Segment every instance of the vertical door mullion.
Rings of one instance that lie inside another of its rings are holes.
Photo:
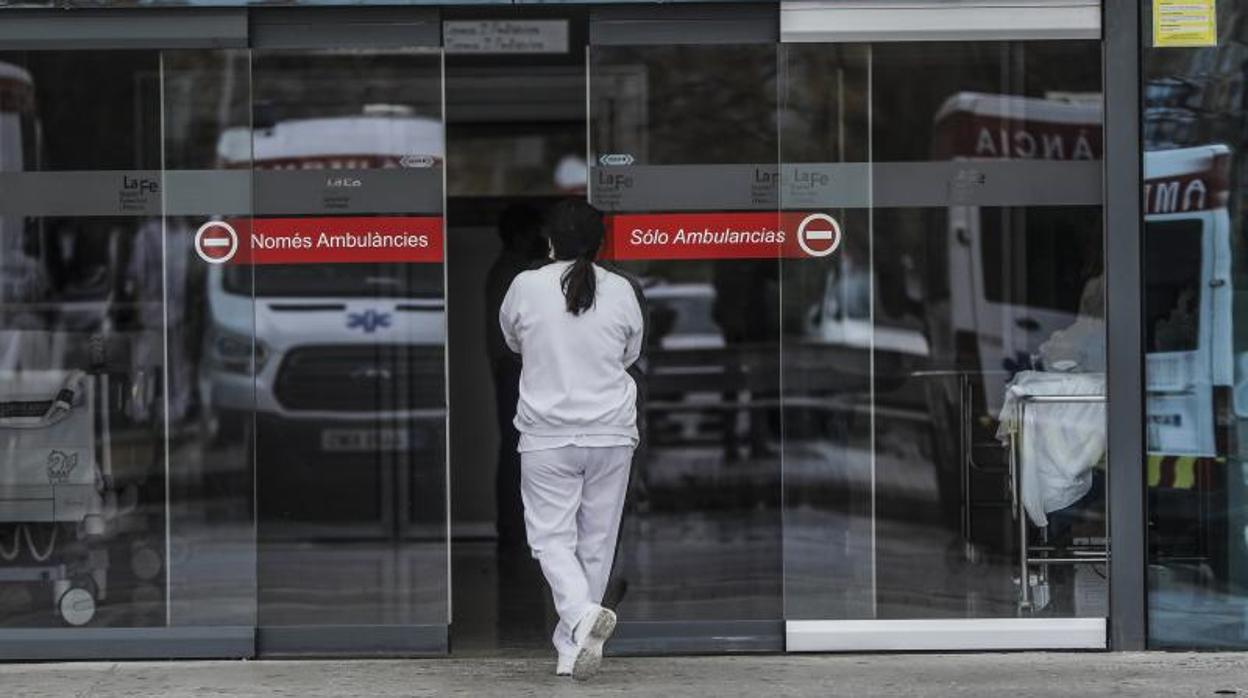
[[[1146,639],[1146,539],[1144,463],[1144,402],[1142,261],[1140,99],[1140,3],[1130,0],[1106,0],[1104,7],[1103,80],[1105,95],[1104,150],[1105,196],[1104,206],[1105,246],[1108,419],[1107,424],[1107,461],[1109,500],[1109,526],[1111,545],[1109,642],[1114,650],[1144,650]]]

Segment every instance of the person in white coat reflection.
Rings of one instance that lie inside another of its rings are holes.
[[[559,620],[552,639],[558,652],[557,673],[583,680],[597,673],[604,644],[616,627],[615,613],[600,606],[613,562],[633,453],[638,442],[637,386],[627,370],[639,359],[644,343],[645,325],[641,294],[629,279],[594,263],[604,236],[603,215],[582,200],[565,200],[554,207],[547,226],[552,262],[518,275],[509,288],[498,315],[507,346],[519,355],[522,365],[515,425],[520,434],[521,488],[528,543],[552,591]]]

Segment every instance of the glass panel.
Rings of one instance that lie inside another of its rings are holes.
[[[161,74],[164,175],[161,192],[165,205],[162,233],[159,223],[140,228],[143,254],[131,256],[131,268],[159,274],[163,249],[164,289],[138,285],[153,306],[141,316],[156,325],[161,317],[158,301],[164,295],[168,441],[171,623],[178,625],[256,625],[254,457],[251,440],[255,400],[255,368],[264,360],[254,343],[254,312],[250,291],[228,297],[222,293],[221,280],[235,265],[249,233],[248,218],[252,211],[250,148],[240,148],[229,162],[221,157],[218,134],[249,127],[251,92],[249,51],[234,51],[171,51],[162,53]],[[146,365],[153,357],[144,355],[136,365]]]
[[[222,152],[240,144],[254,150],[256,208],[251,265],[228,268],[221,291],[227,295],[245,294],[254,282],[258,358],[256,434],[259,549],[259,621],[262,626],[445,625],[448,619],[445,423],[446,418],[442,171],[444,148],[440,54],[426,51],[266,51],[253,54],[253,129],[220,135]]]
[[[1105,616],[1107,607],[1104,501],[1104,345],[1102,271],[1100,51],[1097,42],[945,42],[782,46],[781,218],[815,249],[782,261],[786,618],[793,619],[941,618],[1035,616]],[[824,214],[839,225],[840,244],[830,253],[805,231],[825,229],[812,214]]]
[[[870,189],[853,184],[870,182],[870,58],[870,47],[864,45],[782,46],[781,160],[784,180],[780,206],[786,210],[829,214],[841,225],[842,243],[826,257],[789,260],[782,262],[784,425],[784,562],[786,619],[874,618],[874,508],[872,442],[872,392],[873,288]],[[858,168],[847,179],[836,168]],[[812,186],[797,187],[799,176]],[[898,355],[908,360],[912,351]]]
[[[630,620],[701,621],[775,619],[781,616],[780,418],[778,360],[779,255],[781,239],[776,211],[776,47],[769,45],[590,47],[591,202],[612,214],[607,255],[642,281],[651,317],[646,384],[645,437],[634,468],[635,489],[624,519],[616,570],[626,594],[620,603],[621,617]]]
[[[1161,648],[1248,648],[1248,472],[1244,466],[1246,348],[1248,335],[1234,324],[1244,309],[1238,305],[1248,284],[1243,263],[1244,160],[1237,153],[1244,136],[1242,92],[1244,80],[1244,2],[1218,3],[1220,38],[1216,48],[1146,49],[1144,56],[1144,317],[1145,345],[1149,562],[1149,644]]]
[[[78,627],[251,626],[254,622],[254,557],[250,451],[222,438],[226,407],[212,390],[215,350],[206,324],[208,266],[192,251],[196,227],[213,216],[248,214],[246,156],[239,196],[230,201],[197,193],[215,191],[215,141],[209,134],[245,117],[249,91],[246,55],[227,52],[96,51],[0,53],[0,413],[0,610],[0,625]],[[240,328],[232,350],[245,366],[251,354],[250,297],[242,296],[236,305]],[[243,370],[231,399],[238,414],[249,415],[253,404],[251,378]]]

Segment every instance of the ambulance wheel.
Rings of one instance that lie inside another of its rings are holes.
[[[84,626],[91,622],[96,612],[96,599],[89,589],[81,585],[76,585],[64,592],[60,597],[57,603],[57,609],[63,622],[67,625],[74,627]]]

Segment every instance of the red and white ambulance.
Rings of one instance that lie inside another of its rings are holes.
[[[1182,491],[1217,489],[1238,423],[1248,415],[1248,353],[1233,351],[1233,248],[1228,200],[1232,153],[1225,144],[1210,144],[1146,152],[1144,156],[1144,280],[1148,483],[1157,497],[1180,496]],[[1075,302],[1049,303],[1062,297],[1061,290],[1023,289],[1023,302],[1011,302],[1002,286],[1009,278],[1026,278],[1026,266],[1055,263],[1085,267],[1099,252],[1060,245],[1064,216],[1079,215],[1073,206],[1031,207],[1020,215],[976,206],[949,206],[946,243],[953,333],[939,350],[952,355],[969,343],[975,345],[988,412],[995,414],[1011,368],[1026,364],[1054,332],[1083,321],[1089,354],[1104,356],[1103,301],[1086,317],[1088,297],[1103,296],[1103,282],[1095,278]],[[1045,99],[963,92],[949,99],[937,116],[936,155],[959,161],[1036,160],[1075,162],[1102,159],[1100,96],[1053,95]],[[1154,518],[1166,515],[1160,499],[1152,504]],[[1040,279],[1056,278],[1049,270],[1041,270]],[[1088,207],[1088,215],[1099,215],[1099,207]]]
[[[207,275],[209,318],[201,391],[217,413],[234,414],[237,423],[248,424],[253,407],[260,430],[257,477],[261,479],[262,509],[279,509],[290,522],[318,522],[323,501],[335,500],[342,522],[335,533],[351,535],[390,535],[397,515],[411,526],[421,518],[416,512],[396,512],[367,489],[349,485],[351,479],[383,477],[384,473],[442,472],[439,468],[403,468],[402,463],[426,459],[442,464],[445,450],[445,350],[446,328],[443,264],[353,260],[348,250],[258,265],[232,263],[211,265]],[[217,155],[224,168],[254,169],[256,179],[276,171],[325,171],[324,197],[364,189],[362,171],[440,168],[444,155],[442,122],[396,105],[369,105],[358,115],[292,119],[253,128],[239,127],[221,133]],[[367,231],[377,219],[368,214],[337,215],[326,211],[309,215],[321,225],[357,223]],[[266,217],[252,218],[253,230],[238,230],[246,248],[265,227]],[[442,259],[440,218],[433,254]],[[425,512],[430,521],[441,520],[444,511]],[[300,216],[282,218],[286,227],[299,224]],[[266,447],[278,449],[281,457],[266,457]],[[404,486],[416,491],[427,488],[416,482]],[[345,501],[360,491],[364,500]],[[440,485],[430,501],[442,497]]]

